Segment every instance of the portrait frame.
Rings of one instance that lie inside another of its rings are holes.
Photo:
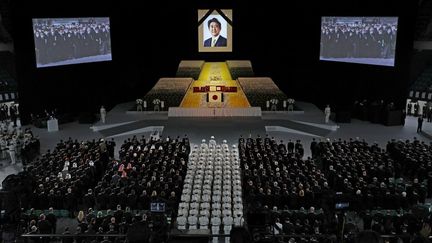
[[[233,47],[232,42],[233,38],[232,29],[232,9],[198,9],[198,52],[232,52]],[[204,41],[209,37],[209,33],[207,23],[211,18],[217,18],[221,24],[221,35],[227,39],[227,46],[208,47],[204,46]]]

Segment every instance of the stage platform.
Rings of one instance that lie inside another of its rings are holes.
[[[176,108],[193,108],[197,109],[214,107],[228,109],[223,112],[218,112],[224,116],[257,116],[261,114],[255,110],[254,107],[261,107],[261,110],[272,108],[279,110],[286,106],[288,98],[272,79],[271,77],[255,77],[250,60],[228,60],[224,62],[207,62],[200,60],[182,60],[179,65],[176,78],[160,78],[153,87],[147,94],[140,98],[147,109],[153,109],[157,110],[161,107],[175,107],[176,109],[170,112],[171,116],[179,116],[183,117],[190,116],[206,116],[211,115],[199,110],[181,110]],[[237,108],[254,108],[244,112],[238,112]],[[129,110],[133,111],[137,109],[137,104],[132,104]]]
[[[259,131],[263,134],[271,132],[293,133],[304,136],[317,137],[324,137],[337,130],[339,126],[333,122],[325,123],[323,111],[311,103],[301,102],[296,102],[296,106],[302,111],[265,111],[255,116],[244,116],[236,117],[231,115],[227,116],[222,116],[217,114],[224,112],[222,108],[208,108],[209,115],[189,117],[170,116],[168,111],[144,111],[140,112],[134,111],[127,111],[134,102],[128,102],[116,106],[108,112],[105,125],[99,121],[90,128],[94,131],[100,133],[105,137],[116,137],[134,134],[148,134],[157,132],[164,134],[179,135],[177,131],[183,131],[188,134],[196,134],[203,137],[217,134],[232,137],[237,137],[249,134],[253,131]],[[253,108],[261,110],[258,107]]]
[[[200,60],[184,60],[180,62],[176,78],[161,78],[143,99],[147,105],[147,111],[132,111],[137,108],[134,102],[119,105],[109,112],[106,119],[106,124],[96,123],[91,130],[100,132],[103,136],[110,137],[130,134],[162,132],[165,134],[178,135],[178,131],[183,131],[188,134],[196,134],[202,137],[218,134],[230,137],[256,133],[266,134],[270,132],[295,133],[302,136],[319,137],[324,137],[338,129],[338,125],[332,122],[325,124],[323,112],[312,104],[304,102],[296,102],[293,111],[286,111],[288,98],[277,85],[271,77],[254,77],[252,63],[247,60],[229,60],[225,62],[207,62]],[[158,105],[157,99],[163,101],[165,105]],[[162,107],[162,111],[153,111]]]

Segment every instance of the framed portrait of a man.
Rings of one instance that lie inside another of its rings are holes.
[[[221,9],[210,10],[198,10],[198,48],[199,52],[232,52],[232,10],[228,9]]]

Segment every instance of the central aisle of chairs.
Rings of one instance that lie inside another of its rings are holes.
[[[200,146],[196,145],[192,148],[189,158],[189,163],[179,206],[177,221],[177,228],[180,230],[190,230],[190,232],[197,229],[208,230],[211,225],[211,233],[214,235],[222,234],[229,235],[233,226],[242,226],[244,222],[243,215],[242,187],[241,180],[241,173],[238,149],[236,145],[229,146],[226,140],[223,140],[222,144],[218,144],[212,135],[208,143],[203,139]],[[213,237],[213,242],[219,242],[219,237]],[[225,242],[229,242],[230,238],[225,236]]]

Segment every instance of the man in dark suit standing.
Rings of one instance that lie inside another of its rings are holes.
[[[421,116],[418,117],[418,122],[417,133],[422,132],[423,117]]]
[[[227,39],[224,37],[220,35],[221,28],[221,24],[219,20],[217,18],[213,18],[208,21],[208,27],[210,32],[212,36],[204,41],[204,47],[226,47],[227,45]]]

